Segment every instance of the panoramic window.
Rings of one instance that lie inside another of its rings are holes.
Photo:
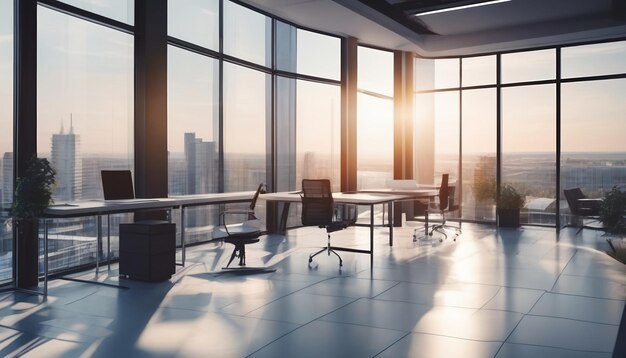
[[[393,137],[394,129],[393,120],[394,116],[393,99],[393,53],[359,46],[358,51],[358,84],[357,105],[357,189],[386,187],[386,180],[393,178]]]
[[[495,198],[494,196],[496,181],[496,147],[497,135],[496,126],[497,122],[496,113],[496,88],[468,90],[462,91],[462,172],[463,184],[462,188],[463,208],[463,219],[486,221],[495,221]]]
[[[38,90],[38,115],[37,144],[39,156],[48,158],[57,171],[57,186],[53,197],[56,203],[87,199],[102,199],[100,169],[133,169],[134,155],[133,143],[134,89],[133,37],[128,34],[86,21],[40,6],[38,10],[37,82]],[[51,240],[58,240],[51,254],[51,271],[88,263],[94,259],[96,228],[91,217],[55,221],[55,228],[51,229]],[[111,235],[117,237],[117,223],[121,220],[118,216],[112,219]]]
[[[555,79],[556,75],[556,53],[555,49],[521,52],[506,54],[501,55],[502,77],[502,83],[508,83]]]
[[[556,177],[556,95],[555,85],[535,85],[506,88],[502,90],[502,180],[503,184],[509,184],[526,197],[526,204],[522,211],[521,223],[555,225]]]
[[[490,56],[470,57],[462,59],[462,87],[485,85],[492,85],[496,83],[496,56]]]
[[[132,25],[134,24],[134,0],[58,0],[60,1],[79,8],[122,22]]]
[[[2,170],[0,174],[1,201],[0,206],[0,220],[5,223],[9,218],[9,212],[13,199],[13,0],[0,0],[0,134],[0,151],[1,155],[0,160]],[[12,248],[13,236],[11,227],[3,224],[0,228],[0,283],[12,279]]]
[[[271,57],[271,40],[272,22],[270,18],[241,5],[228,1],[224,1],[224,53],[262,66],[270,67],[272,63]]]
[[[626,58],[626,41],[620,41],[616,42],[602,43],[597,44],[566,47],[562,48],[561,52],[562,72],[562,77],[567,78],[626,73],[626,61],[623,60]]]
[[[219,0],[168,0],[168,35],[215,51],[219,51]]]
[[[562,85],[562,109],[561,130],[562,134],[561,153],[561,189],[581,188],[584,194],[593,198],[603,197],[614,185],[623,189],[626,184],[626,141],[622,138],[626,130],[626,102],[622,96],[626,91],[626,79],[616,79],[614,80],[592,81],[568,83]],[[567,206],[561,208],[563,213],[569,212]],[[564,224],[577,217],[565,219]]]
[[[266,172],[267,158],[267,123],[271,113],[271,76],[262,72],[225,62],[224,67],[224,147],[224,179],[226,192],[248,190],[255,190],[261,182],[267,182]]]

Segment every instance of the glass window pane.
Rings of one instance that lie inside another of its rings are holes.
[[[224,1],[224,52],[229,55],[264,66],[270,67],[272,62],[271,57],[271,19],[259,13],[230,1]]]
[[[564,47],[561,52],[562,68],[562,77],[566,78],[587,76],[606,75],[626,73],[626,41],[620,41],[618,42],[602,43],[598,44],[568,47]]]
[[[393,178],[393,100],[369,95],[362,93],[357,94],[357,189],[386,188],[386,180]]]
[[[255,190],[260,182],[266,183],[266,157],[268,152],[266,148],[267,127],[266,120],[271,115],[271,76],[255,70],[225,62],[224,67],[224,162],[225,191]]]
[[[502,83],[508,83],[555,79],[556,75],[556,60],[554,48],[545,50],[522,52],[501,55],[502,67]]]
[[[394,79],[393,72],[394,68],[393,53],[388,51],[384,51],[360,46],[358,48],[358,89],[388,96],[393,96],[394,90]]]
[[[460,112],[459,91],[450,91],[448,92],[422,93],[415,96],[414,157],[415,163],[414,167],[415,173],[414,177],[419,184],[431,185],[440,183],[442,174],[449,173],[449,180],[453,185],[458,179],[459,153],[459,130]]]
[[[276,66],[278,70],[296,73],[297,71],[297,28],[283,22],[276,21],[276,37],[275,41],[276,51]]]
[[[416,58],[414,64],[414,82],[416,91],[420,91],[431,90],[435,88],[435,61],[431,59],[426,59]]]
[[[218,192],[218,163],[218,77],[219,65],[218,60],[168,45],[168,183],[170,195],[198,194]],[[211,239],[213,225],[217,224],[219,219],[219,208],[215,206],[199,206],[185,212],[185,227],[190,234],[185,237],[187,243],[205,241]],[[180,226],[180,218],[176,216],[175,220]]]
[[[556,129],[556,98],[554,85],[538,85],[534,86],[513,87],[502,89],[502,175],[503,183],[512,184],[518,191],[526,196],[526,204],[520,219],[522,223],[545,224],[554,225],[556,172],[555,167]]]
[[[450,88],[454,88],[459,87],[459,69],[460,71],[459,63],[459,59],[435,59],[435,89]]]
[[[360,46],[358,46],[358,79],[357,110],[357,189],[376,188],[385,187],[387,179],[393,179],[393,137],[394,129],[393,120],[394,116],[393,97],[393,69],[394,65],[392,52],[378,50]]]
[[[478,57],[470,57],[462,59],[462,86],[471,86],[495,84],[496,80],[496,56],[482,56]]]
[[[219,0],[168,0],[168,35],[210,49],[219,51]]]
[[[415,78],[415,90],[419,91],[448,88],[455,88],[459,87],[459,59],[428,59],[416,58],[414,74]]]
[[[489,89],[462,91],[462,147],[463,159],[462,163],[463,185],[462,190],[463,206],[463,219],[486,221],[495,221],[495,203],[496,165],[496,89]]]
[[[626,132],[626,102],[622,96],[626,91],[626,79],[568,83],[562,84],[562,127],[561,180],[563,189],[580,187],[587,197],[602,197],[615,185],[622,187],[626,185],[626,142],[623,137]],[[568,206],[564,201],[562,209],[567,212]],[[569,220],[577,218],[566,218]]]
[[[0,0],[0,134],[0,165],[2,169],[0,176],[1,201],[0,206],[0,219],[3,223],[10,219],[7,210],[11,208],[13,196],[13,99],[13,0]],[[13,240],[12,229],[9,225],[1,225],[0,230],[0,283],[11,280],[13,276],[12,269],[12,244]]]
[[[340,87],[336,85],[331,85],[299,80],[297,84],[297,129],[296,142],[297,146],[296,177],[296,187],[300,189],[301,179],[328,178],[331,182],[333,191],[340,191],[340,110],[341,100]]]
[[[60,0],[60,1],[85,10],[122,22],[132,25],[134,25],[134,0]]]
[[[168,141],[169,163],[169,193],[173,195],[210,193],[218,190],[217,182],[218,162],[217,128],[218,122],[218,60],[169,46],[168,51]]]
[[[298,29],[297,34],[297,61],[298,73],[337,80],[340,80],[341,42],[340,38],[320,34],[309,31]]]
[[[83,199],[102,199],[100,169],[133,169],[134,155],[133,141],[134,95],[134,40],[131,35],[60,13],[40,6],[38,10],[38,46],[37,50],[38,122],[37,136],[39,156],[48,158],[57,171],[57,186],[54,196],[55,202],[60,203]],[[51,241],[61,244],[51,249],[51,271],[92,263],[96,254],[96,227],[93,218],[78,218],[59,221],[52,230]],[[111,231],[113,248],[117,247],[118,233],[116,224]],[[130,215],[116,216],[115,222]]]
[[[452,91],[448,92],[441,92],[435,93],[435,162],[434,183],[440,183],[442,174],[448,173],[451,184],[458,180],[459,154],[460,117],[459,98],[459,91]]]

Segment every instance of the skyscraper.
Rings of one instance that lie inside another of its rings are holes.
[[[74,133],[73,122],[71,121],[69,132],[65,134],[63,124],[61,125],[60,133],[52,135],[51,163],[56,171],[56,179],[57,187],[53,198],[58,201],[70,201],[80,198],[80,189],[81,183],[80,170],[80,166],[77,162],[77,155],[79,143],[79,136]]]
[[[186,181],[185,194],[196,194],[213,192],[217,189],[215,177],[217,170],[216,151],[215,142],[211,141],[203,141],[202,138],[197,138],[195,133],[184,133],[184,144],[186,168]]]
[[[217,189],[217,156],[215,142],[211,141],[203,141],[202,138],[197,138],[195,133],[184,133],[184,144],[186,171],[185,190],[185,194],[198,194],[215,192]],[[209,218],[210,214],[204,210],[199,210],[192,212],[188,212],[187,219],[187,226],[194,227],[207,226],[210,222]]]

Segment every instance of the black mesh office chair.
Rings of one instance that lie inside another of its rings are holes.
[[[259,221],[254,212],[255,207],[259,194],[264,192],[264,185],[262,182],[258,187],[255,193],[248,209],[242,210],[226,210],[220,213],[219,226],[217,226],[213,232],[213,239],[221,239],[225,242],[235,246],[227,265],[226,268],[230,266],[235,257],[239,257],[239,266],[246,266],[246,258],[245,245],[260,242],[259,238],[262,234]],[[227,215],[245,215],[248,219],[240,223],[232,224],[228,224]]]
[[[320,228],[325,228],[328,235],[328,239],[327,246],[315,253],[310,255],[308,263],[312,262],[313,257],[327,250],[329,257],[331,252],[339,258],[339,265],[342,266],[342,259],[333,248],[330,243],[330,233],[341,230],[346,228],[354,222],[350,219],[337,221],[333,220],[335,216],[335,209],[330,186],[330,181],[326,179],[302,179],[302,211],[301,218],[303,226],[317,226]]]
[[[564,190],[564,195],[567,201],[571,214],[579,217],[581,226],[576,233],[576,235],[581,232],[583,228],[598,229],[603,229],[602,227],[588,226],[583,224],[585,219],[592,219],[592,221],[599,221],[600,207],[601,207],[602,199],[590,199],[585,196],[580,188],[567,189]]]
[[[442,223],[433,226],[429,234],[431,237],[435,231],[442,233],[446,239],[447,237],[446,229],[455,232],[454,241],[456,241],[457,236],[461,234],[461,229],[458,227],[446,225],[446,220],[445,213],[459,210],[460,206],[454,203],[454,187],[450,187],[448,182],[449,174],[442,174],[442,179],[439,191],[439,200],[437,207],[442,217]],[[443,242],[443,239],[439,240]]]

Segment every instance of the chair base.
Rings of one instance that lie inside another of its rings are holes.
[[[440,243],[441,242],[448,237],[446,230],[449,230],[454,231],[455,237],[454,235],[453,241],[456,241],[457,238],[462,232],[460,228],[448,225],[447,226],[444,221],[444,223],[436,225],[434,225],[429,233],[429,236],[433,236],[433,234],[435,231],[444,235],[444,238],[440,239]]]
[[[235,257],[239,257],[239,266],[246,266],[246,258],[245,245],[247,244],[254,243],[260,240],[255,238],[253,239],[249,239],[237,241],[231,240],[224,240],[225,242],[233,244],[235,247],[227,264],[225,268],[228,268],[234,259]]]
[[[315,253],[310,255],[309,257],[309,261],[307,262],[311,263],[313,261],[313,257],[314,257],[323,252],[327,251],[329,257],[331,252],[336,255],[339,259],[339,266],[343,266],[342,262],[343,262],[341,257],[340,256],[336,251],[331,248],[330,241],[330,234],[328,237],[328,242],[327,247],[325,247]]]

